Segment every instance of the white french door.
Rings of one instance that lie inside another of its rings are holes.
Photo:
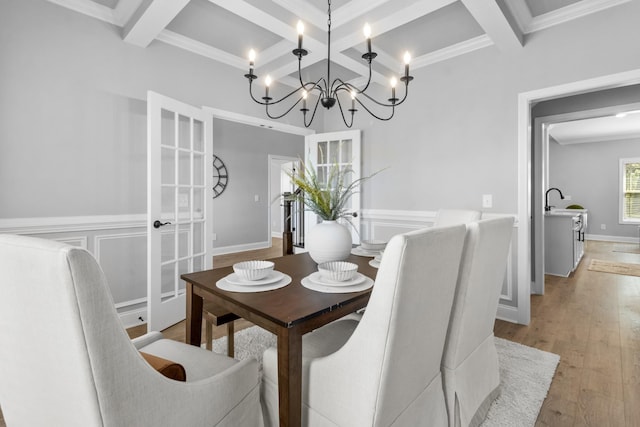
[[[361,178],[361,130],[351,130],[349,131],[315,134],[305,136],[305,149],[307,166],[314,165],[319,180],[326,180],[331,167],[337,165],[342,168],[349,167],[354,171],[348,177],[349,183]],[[352,225],[346,224],[352,235],[353,244],[360,244],[361,204],[360,191],[351,196],[347,209],[355,215],[340,221],[344,223],[348,222]],[[311,228],[319,222],[319,218],[308,210],[305,214],[305,236]]]
[[[181,274],[211,268],[211,254],[210,223],[207,219],[211,212],[211,145],[208,141],[209,130],[202,109],[188,105],[153,92],[147,92],[148,146],[148,163],[147,214],[148,226],[147,251],[148,331],[162,330],[184,319],[186,312],[185,283],[180,278]]]

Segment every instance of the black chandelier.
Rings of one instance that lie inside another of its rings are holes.
[[[349,129],[353,124],[353,120],[356,109],[356,102],[372,116],[379,120],[387,121],[394,117],[395,107],[403,103],[408,96],[408,86],[413,77],[409,75],[409,68],[410,56],[407,51],[404,56],[405,67],[404,74],[399,80],[404,83],[405,89],[402,99],[396,98],[396,90],[397,80],[394,76],[390,79],[391,91],[391,97],[385,102],[381,102],[365,93],[371,83],[372,71],[372,61],[378,55],[371,50],[371,29],[367,23],[364,28],[364,32],[367,44],[367,52],[361,56],[368,63],[369,75],[366,85],[361,89],[339,78],[331,79],[331,0],[328,0],[327,43],[327,75],[314,82],[303,82],[301,71],[302,57],[307,55],[308,51],[302,48],[304,25],[300,20],[297,25],[298,33],[298,46],[292,52],[298,59],[298,78],[300,86],[281,98],[276,100],[269,96],[269,88],[272,82],[270,76],[265,77],[265,96],[261,97],[262,101],[256,99],[252,91],[252,83],[258,76],[254,74],[254,66],[256,54],[252,48],[249,53],[249,73],[244,75],[249,81],[249,92],[252,99],[257,103],[265,106],[267,116],[272,119],[282,118],[290,112],[302,101],[302,107],[303,119],[305,127],[309,127],[313,121],[319,104],[328,109],[332,108],[337,103],[344,123]],[[294,95],[298,94],[293,104],[280,115],[273,115],[269,110],[270,106],[281,103]],[[377,106],[391,109],[388,117],[382,117],[376,114],[360,100],[360,94]],[[313,91],[318,91],[318,97],[309,120],[307,114],[310,110],[307,106],[307,96]],[[343,93],[351,98],[350,108],[346,111],[350,113],[350,122],[347,121],[341,100],[339,95]]]

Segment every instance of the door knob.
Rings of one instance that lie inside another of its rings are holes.
[[[155,220],[153,224],[153,227],[157,229],[161,227],[162,226],[167,225],[172,223],[168,222],[162,223],[161,221],[157,220]]]

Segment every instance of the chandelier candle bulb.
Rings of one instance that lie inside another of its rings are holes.
[[[303,112],[304,113],[305,113],[306,107],[307,92],[305,91],[303,91],[302,94],[303,108],[302,106]]]
[[[409,75],[409,66],[411,58],[411,55],[408,53],[410,52],[405,52],[404,56],[405,70],[405,77],[408,77]]]
[[[371,29],[368,23],[366,23],[363,30],[367,43],[367,52],[370,53],[371,53],[372,50],[371,45]]]
[[[396,99],[395,92],[397,83],[397,79],[394,77],[393,76],[390,80],[390,83],[392,91],[391,102],[394,103],[395,103]]]
[[[255,50],[251,49],[249,52],[248,56],[249,58],[249,74],[253,74],[255,58],[256,58],[256,54]]]
[[[265,99],[267,103],[269,100],[269,88],[272,81],[270,76],[268,74],[265,79],[265,95],[264,99]]]
[[[297,25],[298,39],[298,49],[301,50],[302,48],[302,42],[304,30],[304,25],[302,21],[298,21]]]

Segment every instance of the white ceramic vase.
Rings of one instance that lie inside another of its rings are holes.
[[[310,229],[305,244],[312,259],[319,264],[331,261],[339,261],[344,260],[349,256],[352,246],[352,237],[347,227],[335,221],[323,221]]]

